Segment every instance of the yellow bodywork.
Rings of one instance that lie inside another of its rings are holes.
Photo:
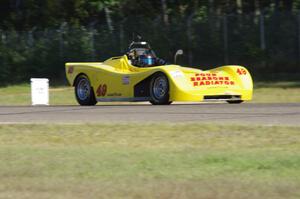
[[[252,99],[253,83],[251,76],[248,70],[241,66],[224,66],[205,71],[198,69],[183,67],[176,65],[167,65],[142,68],[131,65],[126,55],[118,57],[114,57],[100,63],[66,63],[66,76],[69,83],[73,86],[79,74],[83,74],[87,76],[90,82],[97,100],[98,101],[149,101],[149,96],[138,97],[136,85],[144,80],[150,79],[152,75],[158,72],[162,72],[168,77],[170,89],[169,93],[170,101],[202,101],[205,99],[230,99],[225,97],[228,96],[237,97],[243,101]],[[105,92],[102,91],[105,84]]]

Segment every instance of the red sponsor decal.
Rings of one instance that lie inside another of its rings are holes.
[[[71,65],[68,69],[68,74],[72,74],[74,70],[74,67],[72,66]]]
[[[247,71],[246,70],[242,68],[238,68],[237,71],[238,74],[241,75],[246,75],[247,73]]]
[[[97,96],[105,96],[107,91],[107,85],[105,84],[102,85],[101,83],[98,88],[96,94],[97,92]]]
[[[196,73],[195,76],[196,77],[191,77],[191,81],[193,82],[193,86],[199,86],[216,85],[235,85],[235,82],[229,79],[231,78],[224,76],[217,76],[217,74],[213,73],[199,73],[201,74]]]

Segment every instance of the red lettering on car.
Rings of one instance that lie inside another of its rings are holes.
[[[105,96],[107,91],[107,85],[105,84],[101,85],[103,84],[100,84],[96,92],[97,94],[97,96]]]
[[[241,75],[246,75],[247,73],[247,71],[243,68],[238,68],[237,71],[238,74]]]
[[[71,65],[68,69],[68,74],[72,74],[74,71],[74,67],[72,66]]]

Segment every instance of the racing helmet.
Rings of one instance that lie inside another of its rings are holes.
[[[138,58],[139,62],[144,66],[151,66],[155,65],[155,61],[156,59],[155,55],[153,51],[149,49],[145,50],[144,51]]]
[[[147,66],[151,66],[155,64],[155,58],[153,56],[149,55],[140,55],[139,57],[139,61],[142,65]]]

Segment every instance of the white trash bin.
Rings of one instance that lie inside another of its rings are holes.
[[[46,78],[31,78],[31,93],[32,105],[49,105],[49,80]]]

